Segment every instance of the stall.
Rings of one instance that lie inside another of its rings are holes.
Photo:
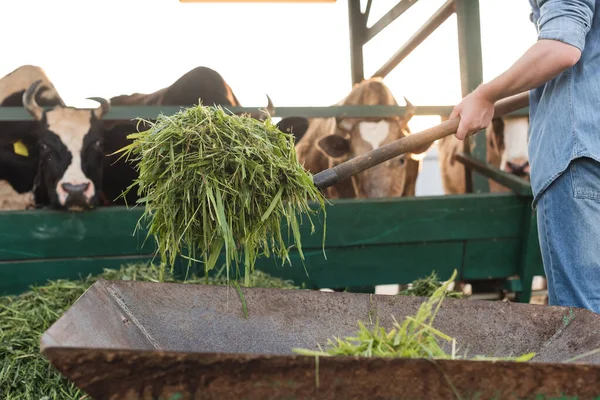
[[[474,135],[475,146],[471,153],[469,140],[457,160],[466,166],[467,195],[348,200],[335,200],[328,208],[327,241],[325,247],[327,258],[323,257],[320,226],[316,227],[317,234],[311,236],[307,225],[302,227],[306,253],[305,270],[296,255],[292,255],[293,266],[280,266],[270,259],[260,259],[256,267],[275,276],[289,279],[308,288],[353,288],[357,291],[372,291],[375,284],[405,284],[436,271],[443,280],[456,268],[459,272],[462,281],[503,279],[507,290],[515,293],[518,301],[529,302],[533,275],[544,275],[537,237],[537,226],[531,206],[532,196],[528,182],[486,164],[485,134]],[[134,232],[142,210],[136,208],[102,207],[90,212],[70,213],[48,210],[10,211],[0,212],[0,294],[22,293],[29,285],[43,283],[49,279],[77,277],[98,272],[103,268],[115,268],[127,262],[153,259],[154,243],[142,229]],[[431,17],[373,76],[384,77],[451,15],[457,15],[462,91],[465,95],[482,82],[482,64],[478,0],[448,0]],[[364,77],[362,47],[414,4],[417,0],[401,0],[369,28],[367,22],[372,0],[368,0],[364,13],[359,0],[348,0],[352,77],[352,83],[360,82]],[[333,106],[329,107],[276,107],[276,117],[303,116],[309,117],[348,116],[382,117],[404,114],[404,106]],[[154,118],[160,113],[175,113],[180,107],[130,106],[114,106],[106,119]],[[0,108],[0,120],[19,120],[31,118],[22,108]],[[415,115],[449,115],[451,106],[417,106]],[[488,179],[492,179],[511,189],[511,193],[495,194],[489,192]],[[235,108],[231,112],[255,112],[259,107]],[[528,109],[522,109],[514,115],[526,114]],[[185,269],[183,262],[178,268]]]

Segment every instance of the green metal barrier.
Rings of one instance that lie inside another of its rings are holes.
[[[303,226],[306,271],[296,254],[292,255],[293,266],[280,267],[271,259],[258,260],[257,268],[277,276],[293,280],[310,288],[369,287],[382,284],[406,284],[435,270],[442,279],[449,278],[453,269],[459,269],[461,280],[519,277],[508,281],[511,290],[517,291],[519,301],[528,302],[531,294],[531,283],[533,275],[544,275],[538,243],[535,216],[531,208],[531,189],[528,183],[485,164],[485,136],[481,133],[475,137],[474,157],[469,157],[469,143],[465,143],[465,154],[456,158],[466,166],[468,195],[407,198],[379,200],[337,200],[328,209],[327,261],[323,256],[320,235],[310,236],[309,226]],[[99,272],[104,268],[115,268],[125,263],[151,259],[154,248],[152,237],[144,245],[145,231],[132,236],[142,210],[111,207],[80,214],[71,214],[47,210],[0,212],[0,294],[21,292],[32,284],[43,283],[48,279],[75,277]],[[384,77],[451,15],[456,13],[457,21],[462,93],[466,94],[482,82],[479,0],[448,0],[373,76]],[[371,4],[369,0],[365,12],[361,11],[359,0],[348,0],[349,9],[352,83],[360,82],[364,77],[362,47],[414,4],[417,0],[399,0],[390,11],[368,28],[367,23]],[[404,114],[406,107],[384,106],[331,106],[327,107],[276,107],[276,117],[298,116],[311,117],[385,117]],[[136,118],[155,118],[159,113],[172,114],[182,108],[167,106],[115,106],[104,119],[121,120]],[[22,108],[0,108],[0,120],[28,120],[32,117]],[[449,115],[453,106],[416,106],[416,115]],[[489,195],[486,178],[493,179],[510,188],[513,193]],[[229,107],[231,113],[257,111],[259,107]],[[528,116],[528,108],[509,115]],[[185,272],[182,264],[177,266],[179,273]]]
[[[535,223],[531,230],[531,198],[513,195],[509,193],[384,199],[378,200],[336,200],[327,209],[326,260],[322,250],[322,215],[315,219],[316,233],[312,235],[307,220],[301,228],[306,271],[296,251],[291,254],[292,265],[281,266],[274,258],[260,258],[255,266],[263,271],[313,289],[388,284],[406,284],[435,270],[443,280],[449,278],[454,268],[460,271],[460,280],[506,278],[516,275],[521,276],[519,301],[529,301],[532,276],[543,273]],[[152,236],[146,241],[146,230],[134,231],[142,210],[111,206],[84,213],[71,213],[43,210],[0,212],[0,294],[19,293],[32,284],[43,284],[47,279],[70,278],[100,272],[102,268],[115,268],[125,263],[152,259],[155,247]],[[184,274],[187,262],[182,262],[177,271]],[[203,266],[199,264],[192,267],[202,275]]]

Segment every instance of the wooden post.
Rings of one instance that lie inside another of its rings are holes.
[[[480,24],[479,0],[455,0],[456,8],[458,36],[461,82],[462,96],[464,97],[478,87],[483,81],[482,54]],[[486,139],[484,131],[479,133],[465,141],[464,152],[469,155],[470,151],[471,140],[475,142],[475,146],[472,153],[474,157],[482,161],[486,162]],[[489,192],[489,184],[486,178],[476,174],[472,176],[471,171],[466,169],[466,184],[467,192],[471,192],[480,193]]]

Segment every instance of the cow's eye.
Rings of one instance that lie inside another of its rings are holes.
[[[46,153],[50,152],[51,151],[51,147],[47,144],[42,142],[41,141],[39,145],[41,152]]]
[[[400,166],[401,166],[405,165],[406,161],[406,159],[405,155],[402,155],[398,157],[398,162]]]
[[[87,150],[96,150],[94,151],[102,150],[102,146],[103,144],[101,140],[97,140],[93,142],[92,142],[88,145]]]

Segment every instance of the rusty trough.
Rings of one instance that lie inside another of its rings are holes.
[[[220,286],[99,280],[40,338],[42,352],[60,372],[95,399],[453,399],[526,399],[588,399],[600,398],[600,353],[571,362],[567,360],[600,347],[600,315],[585,310],[525,304],[445,299],[433,325],[457,339],[458,345],[470,355],[509,356],[534,351],[538,355],[531,361],[523,363],[451,360],[433,361],[421,359],[331,358],[293,355],[293,347],[311,348],[331,337],[354,335],[359,319],[367,324],[377,318],[389,330],[393,315],[398,321],[416,312],[424,298],[299,290],[242,288],[249,318],[244,315],[240,297],[235,289]]]

